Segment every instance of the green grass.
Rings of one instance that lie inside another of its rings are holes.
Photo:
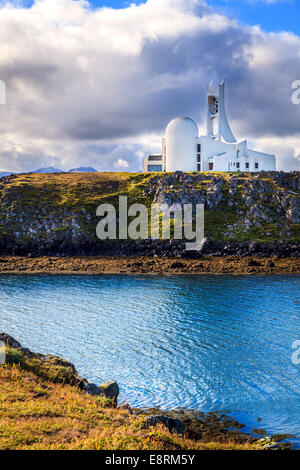
[[[114,408],[109,399],[102,397],[93,397],[84,393],[76,386],[70,384],[73,372],[65,361],[49,357],[46,365],[43,360],[26,358],[20,351],[8,349],[8,363],[0,366],[0,450],[52,450],[56,449],[99,450],[181,450],[188,449],[211,450],[227,449],[242,450],[253,450],[261,448],[258,443],[237,443],[229,439],[203,441],[196,439],[182,438],[176,434],[172,434],[162,426],[146,428],[144,414],[132,415],[126,410]]]
[[[55,236],[62,239],[67,235],[74,217],[81,227],[76,231],[91,237],[96,237],[95,231],[98,220],[96,216],[96,210],[99,205],[104,203],[114,205],[117,209],[120,195],[128,195],[128,204],[141,203],[150,208],[152,202],[152,197],[144,197],[143,192],[149,180],[155,177],[164,177],[165,173],[108,173],[32,174],[16,175],[7,179],[5,185],[0,183],[0,214],[5,222],[0,225],[0,239],[4,240],[8,237],[13,237],[12,232],[17,231],[21,233],[16,243],[22,244],[27,242],[31,237],[25,226],[35,221],[37,227],[35,235],[36,239],[42,239],[47,235],[42,223],[54,220],[58,220],[58,226],[52,229]],[[237,212],[240,208],[246,216],[248,208],[243,199],[245,188],[244,184],[239,183],[236,194],[232,197],[235,203],[233,207],[228,207],[229,193],[229,173],[208,173],[206,179],[194,183],[193,189],[204,190],[210,182],[212,176],[223,176],[225,181],[222,189],[223,199],[219,207],[205,213],[205,235],[223,241],[228,230],[226,226],[241,223],[242,216]],[[281,240],[280,229],[273,224],[262,223],[262,228],[251,227],[247,233],[243,232],[242,227],[237,227],[233,232],[232,240],[239,241],[254,240],[263,242]],[[260,200],[260,196],[257,192],[254,203],[260,203],[269,210],[271,215],[276,221],[283,222],[290,226],[291,234],[289,240],[296,241],[300,239],[300,224],[291,225],[285,218],[285,211],[277,205],[266,200]],[[272,178],[262,178],[273,191],[280,189]],[[241,180],[246,182],[254,176],[247,174],[242,177],[235,175]],[[165,188],[169,192],[181,189],[180,184],[172,190]],[[8,211],[14,212],[8,216]]]

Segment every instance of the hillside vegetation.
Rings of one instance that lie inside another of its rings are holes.
[[[128,204],[142,203],[149,207],[154,203],[205,204],[205,235],[215,240],[238,242],[250,241],[265,242],[273,242],[284,240],[292,243],[300,240],[300,172],[289,173],[275,172],[254,174],[200,173],[183,173],[177,172],[172,174],[118,173],[25,174],[0,178],[0,249],[2,253],[13,254],[25,254],[34,250],[41,254],[45,253],[93,254],[101,252],[101,243],[96,236],[96,226],[99,221],[96,216],[96,209],[102,203],[112,203],[118,210],[118,199],[120,195],[128,195]]]
[[[0,450],[52,450],[56,449],[97,450],[171,450],[197,449],[201,450],[230,449],[251,450],[278,447],[275,441],[270,438],[260,441],[249,435],[239,432],[240,426],[231,419],[214,418],[211,414],[199,420],[193,420],[191,429],[185,437],[171,432],[161,424],[154,426],[147,424],[146,412],[139,410],[133,413],[130,407],[117,407],[114,401],[105,396],[95,396],[85,393],[83,383],[88,383],[79,377],[73,365],[57,357],[33,353],[5,334],[0,334],[6,343],[6,365],[0,365]],[[235,431],[226,429],[229,427],[237,428]],[[279,436],[279,440],[285,437]]]

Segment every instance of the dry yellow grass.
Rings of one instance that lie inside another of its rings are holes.
[[[243,450],[256,449],[257,446],[249,444],[235,444],[229,441],[225,442],[210,442],[204,443],[182,438],[169,432],[162,426],[154,428],[145,428],[143,416],[135,417],[126,410],[114,408],[108,399],[101,397],[94,397],[84,394],[81,390],[74,386],[53,383],[48,380],[43,380],[32,372],[23,370],[19,365],[13,365],[0,366],[0,379],[1,383],[0,398],[0,449],[45,450],[63,449],[120,450],[159,450],[208,449],[212,450],[223,449],[239,449]]]

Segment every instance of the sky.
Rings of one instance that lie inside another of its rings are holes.
[[[209,82],[226,80],[227,111],[232,129],[239,140],[247,138],[252,148],[276,154],[279,168],[287,171],[300,169],[300,105],[293,104],[291,100],[293,82],[300,79],[300,0],[150,0],[132,3],[119,0],[18,0],[12,1],[0,0],[0,79],[7,84],[7,105],[0,105],[0,170],[31,171],[41,167],[52,166],[66,170],[78,166],[92,166],[101,171],[140,171],[145,154],[161,151],[161,138],[169,121],[179,115],[188,115],[198,122],[201,134],[205,133],[205,105],[206,87]]]

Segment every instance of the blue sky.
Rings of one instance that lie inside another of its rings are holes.
[[[246,0],[242,1],[236,0],[208,0],[207,3],[234,17],[238,18],[245,23],[252,25],[260,24],[264,30],[277,32],[282,30],[291,31],[300,34],[300,0],[275,0],[274,3],[269,3],[265,0]]]

